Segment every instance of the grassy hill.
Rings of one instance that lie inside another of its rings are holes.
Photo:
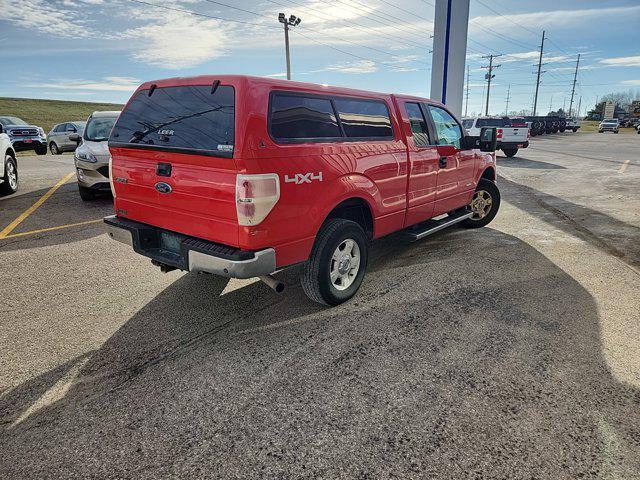
[[[41,127],[48,133],[53,125],[67,121],[84,120],[94,111],[99,110],[118,110],[122,109],[123,105],[116,104],[66,101],[34,99],[8,98],[0,97],[0,115],[8,115],[20,117],[27,122]]]

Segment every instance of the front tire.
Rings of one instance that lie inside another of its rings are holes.
[[[14,193],[18,190],[18,176],[17,163],[15,159],[10,155],[6,155],[5,162],[5,174],[3,178],[3,183],[0,184],[0,195],[3,196],[10,195]]]
[[[47,149],[46,144],[44,145],[42,145],[35,147],[35,153],[40,156],[48,154],[47,153]]]
[[[345,219],[335,218],[327,221],[321,229],[317,237],[308,260],[304,263],[301,275],[301,282],[303,290],[310,299],[319,303],[332,306],[340,304],[348,300],[356,294],[363,280],[367,264],[369,243],[367,236],[362,227],[357,223]]]
[[[479,182],[471,202],[470,206],[473,216],[467,219],[462,222],[465,227],[470,228],[478,228],[483,227],[490,223],[495,217],[499,209],[501,199],[499,190],[494,182],[483,178]]]
[[[517,148],[513,148],[511,149],[503,149],[503,153],[508,157],[510,158],[515,156],[517,154],[518,150]]]

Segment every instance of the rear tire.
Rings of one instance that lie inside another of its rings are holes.
[[[55,142],[50,142],[49,149],[50,147],[51,154],[56,155],[60,155],[62,152]]]
[[[472,212],[474,212],[473,216],[463,221],[462,224],[468,228],[478,228],[483,227],[490,223],[495,217],[499,209],[500,203],[500,193],[495,183],[487,179],[482,178],[479,182],[470,205]]]
[[[46,145],[41,145],[34,148],[36,154],[41,156],[47,154],[47,149]]]
[[[575,134],[578,130],[577,128],[576,128],[574,128],[572,129]]]
[[[503,149],[503,153],[508,157],[510,158],[515,156],[517,154],[518,150],[517,148],[513,149]]]
[[[95,192],[92,190],[88,188],[78,185],[78,186],[80,197],[83,201],[91,201],[95,199]]]
[[[18,188],[18,176],[17,163],[15,159],[10,155],[6,155],[5,162],[5,173],[3,179],[3,183],[0,184],[0,196],[10,195],[16,192]]]
[[[359,224],[349,220],[335,218],[327,221],[320,230],[313,247],[309,258],[304,264],[301,273],[301,282],[303,290],[310,299],[319,303],[332,306],[340,304],[352,298],[360,287],[364,277],[368,259],[368,239],[363,229]]]

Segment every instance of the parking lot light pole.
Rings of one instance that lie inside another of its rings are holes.
[[[280,23],[284,24],[285,45],[286,55],[287,79],[291,81],[291,65],[290,58],[289,35],[289,27],[293,27],[299,25],[301,22],[301,18],[292,15],[287,19],[284,13],[279,13],[278,19]]]

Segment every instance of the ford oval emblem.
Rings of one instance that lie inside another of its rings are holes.
[[[171,193],[172,191],[172,187],[167,183],[163,182],[159,182],[155,184],[155,189],[159,192],[165,194]]]

